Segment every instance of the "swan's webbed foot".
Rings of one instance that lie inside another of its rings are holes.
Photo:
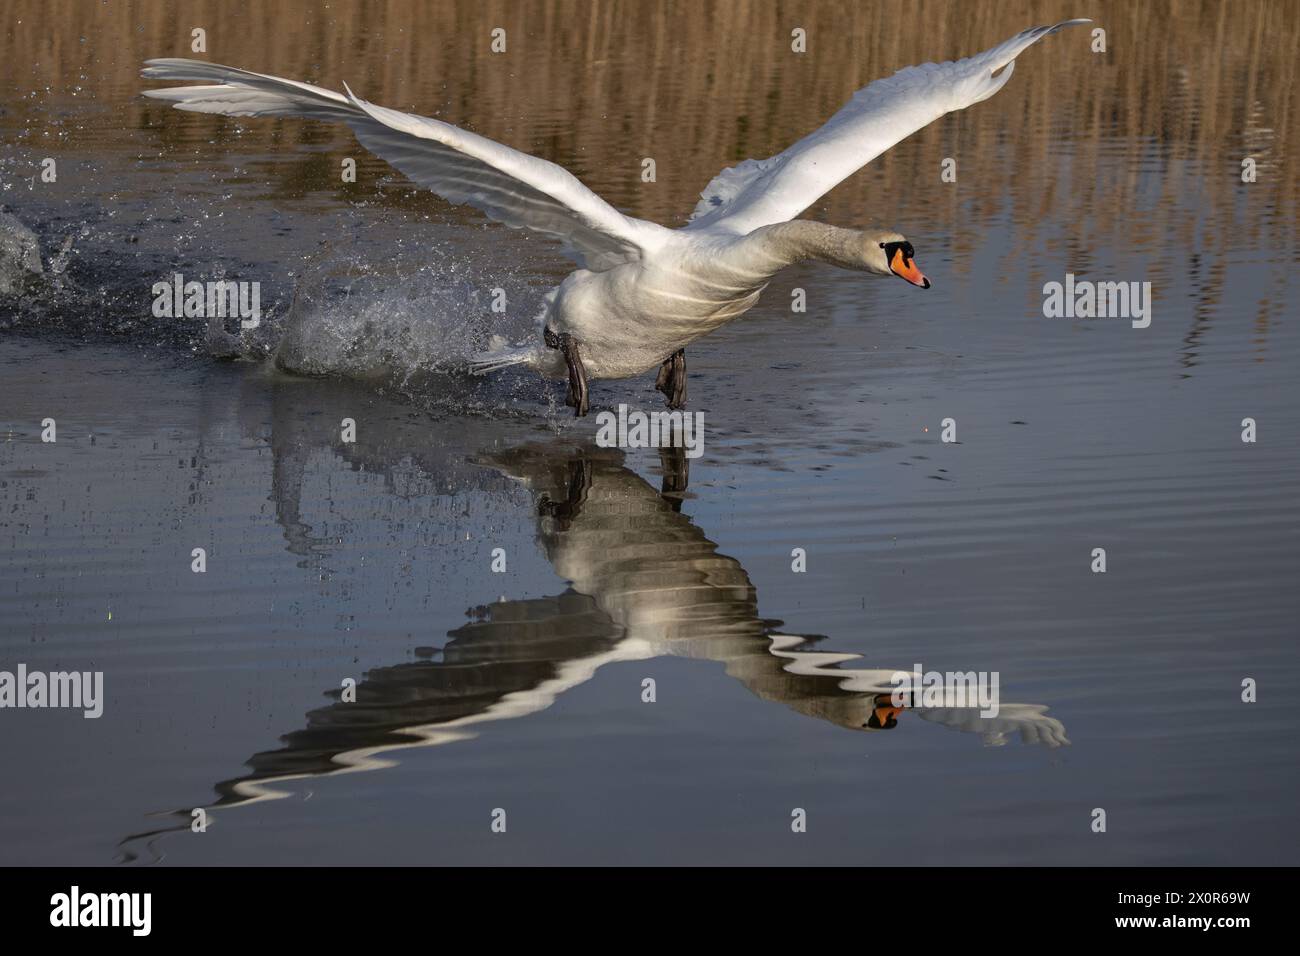
[[[656,378],[655,388],[665,394],[667,407],[674,410],[684,408],[686,404],[686,374],[684,348],[678,350],[663,362]]]
[[[589,397],[586,373],[576,340],[568,333],[555,333],[549,329],[544,329],[544,340],[548,346],[562,351],[568,371],[569,383],[565,404],[575,409],[575,417],[587,416],[589,409]]]

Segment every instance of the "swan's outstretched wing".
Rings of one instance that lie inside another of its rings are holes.
[[[908,67],[861,90],[823,126],[774,157],[763,160],[750,159],[719,174],[702,193],[688,228],[718,228],[739,234],[796,217],[837,184],[900,141],[948,113],[971,106],[995,94],[1011,78],[1015,58],[1036,41],[1067,26],[1090,22],[1078,19],[1030,29],[981,54],[957,61]]]
[[[349,126],[362,144],[416,182],[455,204],[470,204],[508,226],[529,228],[561,239],[581,264],[598,271],[639,257],[663,227],[622,215],[562,167],[443,122],[366,103],[347,90],[346,95],[304,83],[188,59],[155,59],[147,61],[141,76],[151,79],[207,81],[210,85],[149,90],[144,95],[173,102],[180,109],[236,116],[289,116],[339,121]]]

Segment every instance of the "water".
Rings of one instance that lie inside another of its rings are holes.
[[[189,28],[163,7],[17,2],[0,58],[0,200],[64,266],[0,308],[0,668],[104,670],[104,717],[65,711],[0,710],[0,862],[88,864],[637,862],[1294,863],[1295,718],[1283,695],[1297,675],[1296,228],[1294,56],[1300,20],[1287,5],[1096,4],[1087,9],[916,4],[917,32],[881,6],[502,3],[304,7],[252,3],[208,19],[209,59],[355,89],[372,101],[434,114],[564,164],[626,212],[678,225],[719,167],[777,151],[825,119],[857,86],[903,65],[980,50],[1033,23],[1087,14],[1107,29],[1108,54],[1092,54],[1086,29],[1055,35],[1027,53],[998,97],[928,127],[839,188],[808,215],[837,224],[887,223],[909,236],[933,290],[808,265],[779,276],[753,313],[690,349],[691,408],[705,413],[706,454],[693,462],[592,448],[595,420],[569,420],[560,388],[520,374],[469,380],[457,363],[489,334],[526,335],[540,298],[569,268],[551,246],[420,194],[333,127],[180,114],[138,98],[140,59],[181,54]],[[153,319],[151,284],[174,273],[261,281],[266,319],[235,362],[215,360],[204,321]],[[910,710],[881,731],[873,672],[924,668],[999,672],[1003,712],[996,721]],[[1066,276],[1153,283],[1154,321],[1044,319],[1041,288]],[[650,378],[593,385],[592,408],[659,405]],[[509,54],[488,52],[489,30],[506,25]],[[791,27],[809,30],[809,53],[788,53]],[[358,183],[339,181],[345,156],[358,159]],[[808,833],[790,833],[792,809],[808,811]],[[189,832],[195,807],[210,814],[207,834]],[[942,158],[957,159],[957,183],[939,181]],[[1089,831],[1094,807],[1108,811],[1106,835]],[[1242,157],[1257,159],[1258,181],[1241,183]],[[57,420],[58,443],[40,442],[42,419]],[[789,312],[793,289],[807,291],[808,313]],[[1258,681],[1258,703],[1240,702],[1243,679]],[[1243,417],[1257,420],[1259,441],[1240,441]],[[57,182],[39,181],[44,157],[57,159]],[[640,182],[645,156],[657,159],[657,183]],[[337,700],[346,677],[358,682],[355,704]],[[1107,550],[1106,574],[1089,572],[1095,547]],[[958,442],[941,442],[942,419],[955,418]],[[190,572],[195,547],[207,550],[207,573]],[[489,310],[495,288],[506,290],[507,315]],[[507,834],[490,832],[494,809],[507,811]]]

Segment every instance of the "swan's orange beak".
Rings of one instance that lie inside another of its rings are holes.
[[[890,268],[892,272],[914,285],[926,289],[930,288],[931,283],[917,267],[915,261],[905,256],[903,248],[899,247],[894,250],[893,257],[890,263]]]

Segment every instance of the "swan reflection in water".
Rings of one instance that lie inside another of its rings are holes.
[[[788,634],[758,615],[756,591],[741,563],[721,552],[680,508],[686,481],[686,460],[673,452],[663,452],[663,487],[658,490],[623,465],[618,451],[550,445],[527,445],[474,460],[528,486],[536,503],[539,542],[558,575],[572,583],[564,593],[538,599],[504,600],[476,610],[432,658],[370,669],[356,686],[355,702],[337,701],[307,714],[305,727],[284,735],[281,747],[252,756],[246,774],[215,784],[218,797],[207,809],[225,808],[290,795],[276,786],[287,781],[391,766],[392,752],[466,739],[491,722],[520,718],[545,709],[565,691],[592,678],[603,664],[671,655],[723,663],[726,673],[764,701],[778,702],[799,713],[857,731],[891,730],[912,718],[889,698],[896,669],[843,668],[860,655],[816,650],[822,638]],[[995,717],[982,717],[978,708],[918,708],[912,714],[999,745],[1013,737],[1054,748],[1068,743],[1063,725],[1038,704],[1002,703]],[[296,520],[285,528],[291,545],[304,542],[303,528]],[[164,832],[154,831],[124,840],[124,855],[134,858],[128,844]],[[280,518],[298,509],[281,501]],[[295,496],[281,486],[276,499]]]

